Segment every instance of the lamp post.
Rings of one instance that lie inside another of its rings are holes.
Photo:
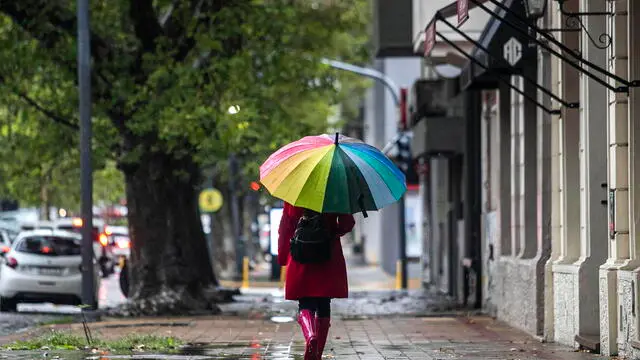
[[[385,86],[392,96],[395,104],[400,112],[399,117],[399,122],[401,126],[396,137],[382,150],[385,153],[402,138],[406,129],[406,119],[404,119],[402,114],[406,114],[406,92],[395,84],[392,79],[383,73],[374,69],[366,68],[351,64],[329,59],[322,59],[322,63],[333,68],[353,73],[376,80]],[[399,271],[401,272],[400,287],[405,290],[407,289],[407,265],[406,242],[405,195],[398,200],[398,215],[399,229],[398,248],[399,246],[398,262],[400,266]]]
[[[528,17],[533,21],[537,20],[544,16],[546,10],[547,4],[547,0],[523,0]]]
[[[91,64],[90,53],[89,0],[77,0],[77,19],[78,23],[77,36],[78,48],[77,61],[79,89],[80,138],[81,194],[82,236],[82,302],[93,310],[97,307],[95,292],[93,253],[93,244],[92,223],[93,217],[91,147],[92,130],[91,115]]]

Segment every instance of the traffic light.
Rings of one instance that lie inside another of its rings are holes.
[[[406,174],[408,173],[411,168],[412,163],[411,146],[411,139],[410,135],[405,132],[398,139],[396,143],[398,151],[397,156],[397,162],[400,169]]]
[[[257,182],[256,181],[252,181],[250,185],[251,190],[255,191],[259,191],[261,189],[261,185]]]

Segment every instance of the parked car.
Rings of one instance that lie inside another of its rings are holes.
[[[131,245],[128,228],[125,226],[107,226],[105,229],[105,235],[108,239],[108,243],[112,250],[111,251],[118,261],[120,269],[119,282],[121,291],[125,298],[129,296],[129,269],[128,262],[130,254],[130,247]]]
[[[116,259],[111,252],[111,249],[106,242],[102,241],[100,236],[103,232],[105,225],[104,221],[100,219],[93,219],[92,227],[93,227],[92,235],[94,242],[94,254],[98,261],[102,276],[106,278],[115,272]],[[76,218],[62,218],[54,221],[54,227],[56,230],[71,231],[80,235],[83,223],[81,218],[74,217]]]
[[[5,254],[9,252],[10,251],[13,240],[8,231],[3,229],[0,229],[0,254]]]
[[[0,266],[0,311],[15,311],[19,302],[51,302],[61,304],[81,305],[82,286],[81,255],[81,237],[76,233],[64,231],[39,229],[20,233],[9,251],[2,256],[2,262]],[[100,288],[97,265],[94,269],[96,289]]]
[[[128,228],[125,226],[117,226],[107,225],[104,232],[101,236],[100,242],[108,244],[106,246],[110,248],[110,252],[114,257],[116,262],[122,267],[123,262],[130,256],[130,240]]]

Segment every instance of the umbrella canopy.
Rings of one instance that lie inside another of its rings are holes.
[[[269,157],[260,168],[260,180],[272,195],[293,205],[325,213],[357,213],[380,209],[399,200],[406,191],[406,182],[404,174],[378,149],[355,139],[337,134],[335,136],[329,135],[309,136],[284,146]]]

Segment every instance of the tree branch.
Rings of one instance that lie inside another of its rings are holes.
[[[12,18],[17,24],[43,43],[46,47],[51,48],[63,39],[64,34],[75,38],[77,30],[77,22],[75,14],[60,7],[48,0],[22,0],[18,1],[6,0],[0,0],[0,10]],[[114,54],[107,41],[93,32],[90,33],[91,49],[91,53],[96,63],[107,63],[115,58]]]
[[[8,85],[5,80],[3,76],[0,76],[0,83],[6,87],[14,94],[25,102],[32,107],[55,122],[75,130],[79,130],[79,126],[67,120],[63,117],[57,114],[52,111],[46,109],[37,102],[30,97],[25,93],[19,90]]]
[[[159,23],[154,9],[152,0],[133,0],[129,2],[129,14],[133,23],[135,33],[142,44],[142,48],[143,52],[154,52],[157,38],[162,35],[162,29]]]

